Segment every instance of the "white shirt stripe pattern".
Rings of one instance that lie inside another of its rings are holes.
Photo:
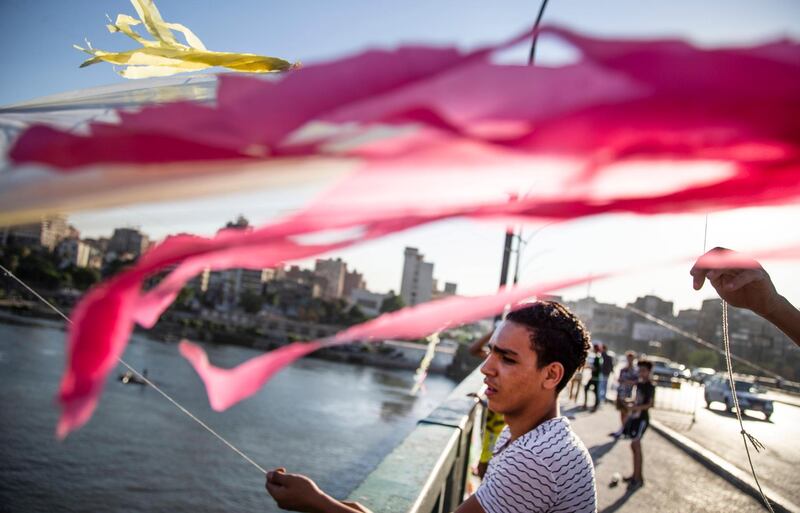
[[[590,456],[583,443],[572,430],[569,421],[564,417],[558,417],[544,422],[509,445],[510,432],[506,425],[496,442],[494,456],[490,462],[484,479],[476,493],[479,502],[486,513],[596,513],[597,507],[594,467]]]

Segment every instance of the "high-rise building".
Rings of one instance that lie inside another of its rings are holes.
[[[10,238],[18,244],[29,244],[46,248],[50,251],[53,251],[59,242],[67,238],[70,234],[70,230],[68,225],[66,216],[62,215],[53,215],[44,217],[38,222],[25,225],[13,226],[7,230],[7,237]]]
[[[118,256],[125,254],[131,254],[138,257],[149,247],[149,240],[147,236],[137,229],[133,228],[116,228],[113,233],[108,245],[108,251],[114,253]]]
[[[404,253],[404,262],[400,292],[402,299],[407,306],[411,306],[426,302],[431,300],[433,291],[433,263],[424,261],[424,255],[420,254],[417,248],[406,247]]]
[[[343,297],[345,275],[347,274],[346,263],[339,258],[335,259],[316,259],[314,273],[324,278],[327,282],[323,292],[324,297],[330,299],[338,299]]]
[[[56,251],[61,260],[77,267],[85,268],[90,266],[90,259],[96,251],[93,247],[77,239],[69,238],[60,242],[56,249]]]
[[[666,301],[654,295],[647,295],[642,297],[639,297],[631,304],[636,308],[661,319],[669,321],[674,315],[674,303],[670,301]]]
[[[348,271],[345,275],[344,280],[343,293],[343,297],[349,298],[352,291],[358,289],[367,289],[366,283],[364,279],[362,274],[355,271]]]

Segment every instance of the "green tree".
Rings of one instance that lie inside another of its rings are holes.
[[[53,258],[48,255],[35,252],[31,252],[20,259],[16,274],[22,280],[49,289],[56,289],[61,286],[62,278],[61,274],[58,270]]]
[[[131,260],[124,260],[116,259],[104,265],[102,273],[103,277],[106,278],[113,276],[120,272],[126,268],[134,264],[136,261],[135,259]]]
[[[174,304],[180,307],[185,307],[189,305],[195,297],[196,293],[194,287],[184,286],[181,290],[177,297]]]
[[[343,324],[350,326],[364,322],[369,318],[361,310],[358,306],[355,305],[346,311],[345,318],[345,323]]]
[[[389,294],[383,301],[380,308],[380,313],[392,312],[404,308],[405,304],[402,298],[394,293],[394,291],[390,291]]]
[[[688,357],[687,362],[690,367],[710,367],[716,369],[720,362],[717,354],[710,350],[698,349],[691,352]]]
[[[100,281],[101,277],[100,273],[97,269],[75,267],[69,270],[72,277],[72,282],[74,286],[80,290],[86,290]]]
[[[254,314],[260,311],[264,303],[264,299],[263,297],[248,290],[247,290],[242,293],[239,303],[246,313]]]

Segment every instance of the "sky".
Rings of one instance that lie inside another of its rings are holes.
[[[190,27],[210,49],[258,53],[309,63],[333,59],[370,48],[415,43],[472,47],[501,40],[529,29],[539,7],[539,2],[508,1],[495,3],[461,0],[324,2],[320,1],[267,2],[262,0],[194,1],[158,0],[163,18]],[[713,297],[713,290],[693,291],[688,273],[692,258],[715,245],[751,251],[800,241],[800,206],[708,213],[696,215],[646,217],[615,215],[550,225],[529,225],[523,228],[523,239],[527,239],[520,261],[521,283],[598,273],[612,269],[625,272],[618,278],[592,281],[591,285],[563,291],[565,298],[582,297],[589,293],[601,300],[623,305],[642,294],[656,294],[676,302],[678,308],[698,307],[703,298]],[[6,49],[0,81],[0,106],[52,94],[125,81],[104,64],[78,69],[86,56],[71,47],[88,39],[97,49],[126,50],[134,45],[127,37],[107,33],[105,15],[136,14],[128,1],[31,1],[3,0],[0,4],[0,44]],[[800,40],[800,2],[793,0],[708,0],[701,2],[694,0],[550,0],[544,23],[559,24],[591,34],[624,37],[681,37],[702,46],[746,45],[787,37]],[[399,288],[404,246],[416,246],[433,264],[437,280],[457,282],[462,295],[491,294],[498,285],[505,227],[497,224],[462,220],[434,224],[336,253],[365,275],[370,288],[381,292]],[[157,240],[171,233],[188,232],[209,235],[241,213],[257,225],[295,210],[326,188],[326,182],[309,186],[259,191],[161,204],[147,204],[70,215],[71,222],[86,236],[109,235],[115,226],[138,226]],[[800,275],[787,263],[765,262],[780,291],[796,304],[800,304]],[[573,57],[567,48],[544,38],[537,49],[537,62],[555,65]],[[528,50],[520,46],[507,58],[521,60]]]

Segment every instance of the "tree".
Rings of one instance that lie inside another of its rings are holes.
[[[181,290],[174,303],[178,306],[188,306],[192,301],[195,297],[196,293],[194,287],[184,286]]]
[[[347,311],[345,317],[345,325],[349,326],[365,322],[368,318],[359,308],[359,307],[355,305],[348,310]]]
[[[248,313],[253,314],[258,313],[261,309],[264,303],[264,299],[263,297],[248,290],[245,290],[242,294],[239,302],[244,311]]]
[[[115,275],[135,263],[137,259],[127,260],[122,260],[118,258],[114,260],[105,264],[103,268],[102,274],[104,278],[108,278]]]
[[[80,290],[86,290],[100,281],[101,277],[98,270],[89,268],[77,268],[77,267],[70,270],[74,286]]]
[[[405,304],[402,298],[394,293],[394,291],[390,291],[387,297],[383,301],[380,308],[380,313],[392,312],[404,308]]]
[[[704,349],[697,349],[690,353],[687,360],[688,365],[692,367],[707,367],[716,368],[719,363],[718,355],[712,351]]]

